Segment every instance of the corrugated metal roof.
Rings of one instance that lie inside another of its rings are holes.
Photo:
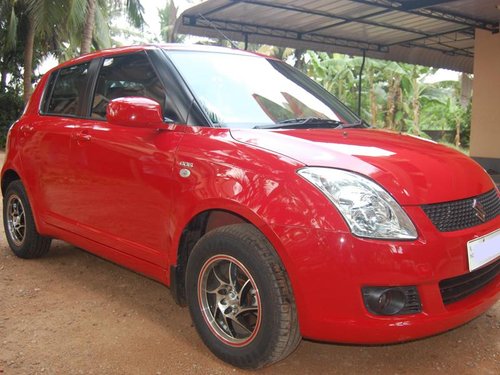
[[[177,32],[188,34],[220,38],[222,33],[234,40],[298,48],[359,55],[363,51],[370,57],[451,69],[471,73],[473,68],[474,36],[476,28],[499,32],[500,0],[340,0],[336,1],[318,0],[209,0],[184,11],[176,24]]]

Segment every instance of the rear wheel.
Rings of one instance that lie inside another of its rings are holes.
[[[198,242],[189,258],[186,275],[187,300],[196,329],[207,346],[221,359],[235,366],[243,368],[258,368],[274,363],[288,356],[297,346],[301,340],[292,290],[284,268],[274,250],[263,234],[250,224],[239,224],[218,228],[208,233]]]
[[[47,253],[50,247],[51,239],[47,237],[42,236],[37,232],[30,204],[27,198],[27,194],[21,181],[17,180],[10,183],[6,190],[3,201],[3,218],[5,233],[10,247],[16,256],[27,259],[40,257]]]

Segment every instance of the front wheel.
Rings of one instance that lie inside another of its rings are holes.
[[[286,357],[296,348],[301,339],[298,324],[294,299],[288,278],[279,258],[265,236],[254,227],[248,224],[239,224],[219,228],[207,233],[197,244],[189,257],[186,275],[187,300],[196,329],[205,343],[217,357],[237,367],[256,369],[276,362]]]
[[[17,180],[10,183],[6,190],[3,201],[3,218],[5,234],[10,247],[16,256],[27,259],[40,257],[46,254],[50,248],[51,240],[50,238],[42,236],[37,232],[30,204],[28,200],[26,192],[21,181]]]

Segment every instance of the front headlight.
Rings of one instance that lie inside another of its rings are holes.
[[[360,237],[384,239],[417,239],[417,232],[415,227],[407,215],[396,201],[379,185],[367,178],[360,175],[342,170],[317,167],[307,167],[298,171],[298,174],[320,189],[326,196],[338,209],[351,229],[352,233]]]

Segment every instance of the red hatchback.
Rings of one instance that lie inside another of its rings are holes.
[[[33,258],[47,254],[52,238],[61,239],[169,285],[177,302],[188,305],[196,328],[206,345],[220,358],[240,368],[259,368],[284,358],[295,349],[302,337],[333,342],[376,344],[410,340],[448,330],[475,318],[495,303],[499,291],[500,217],[500,193],[484,170],[465,155],[424,139],[370,128],[322,87],[281,61],[229,49],[168,45],[122,48],[90,54],[63,64],[44,75],[21,119],[10,128],[2,181],[4,224],[9,245],[18,257]]]

